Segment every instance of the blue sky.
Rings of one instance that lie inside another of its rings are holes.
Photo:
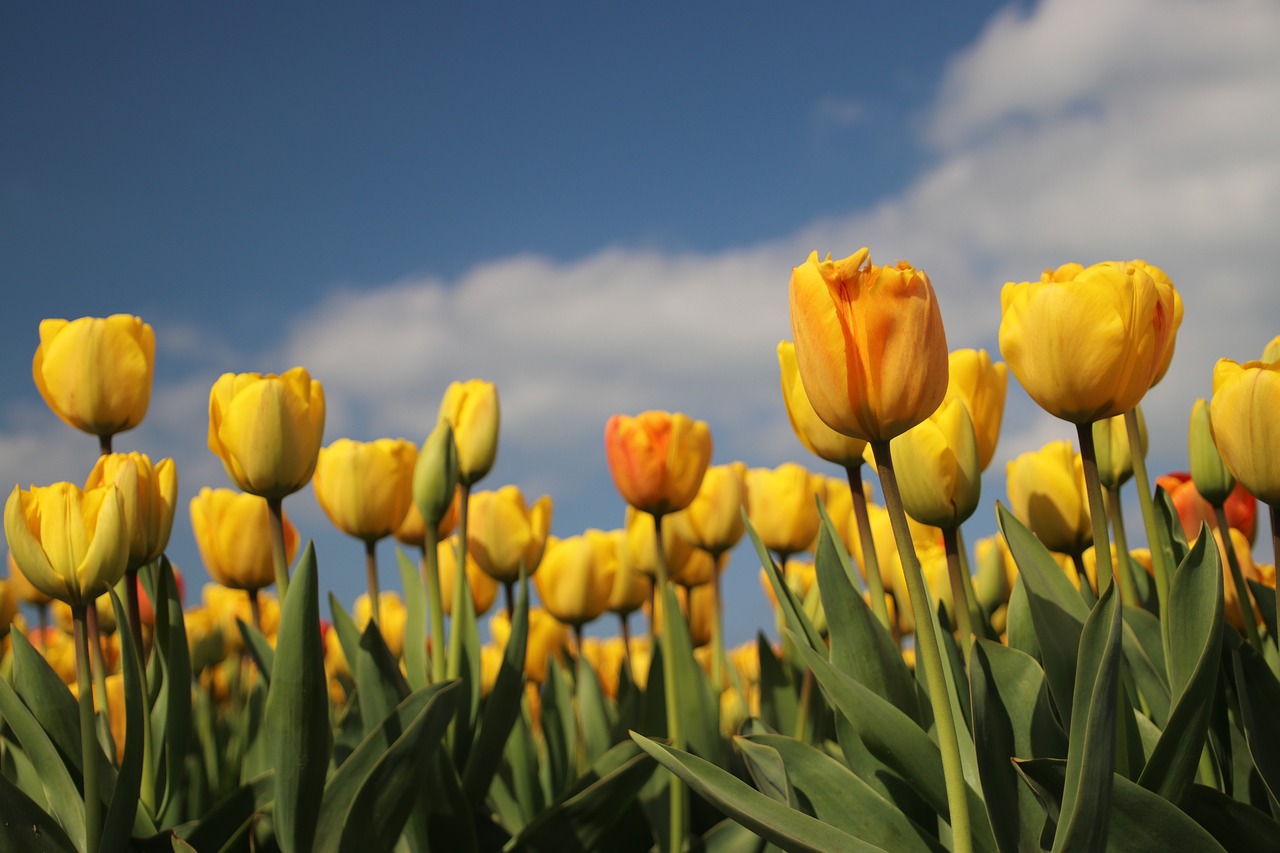
[[[173,6],[57,9],[8,3],[0,13],[0,107],[7,118],[0,186],[0,268],[8,297],[0,325],[0,483],[83,480],[96,448],[45,410],[29,375],[40,318],[133,312],[152,323],[159,339],[156,386],[147,422],[116,445],[178,460],[183,497],[170,554],[201,582],[185,499],[228,480],[204,445],[208,388],[224,370],[278,372],[301,363],[325,384],[331,413],[326,438],[423,437],[447,382],[476,376],[497,381],[505,410],[502,449],[490,481],[554,496],[557,535],[620,524],[623,506],[610,486],[600,438],[609,413],[678,408],[711,423],[718,461],[811,462],[791,435],[779,397],[774,347],[787,333],[788,270],[814,249],[843,256],[866,244],[879,263],[905,256],[932,274],[952,346],[996,347],[1000,285],[1067,261],[1141,256],[1170,272],[1188,307],[1171,376],[1148,399],[1158,471],[1185,466],[1185,417],[1193,398],[1207,395],[1214,358],[1253,358],[1280,329],[1275,223],[1280,220],[1280,60],[1274,55],[1280,12],[1264,1],[1048,0],[1021,4],[561,4],[438,4]],[[304,535],[317,539],[324,583],[348,602],[361,590],[361,547],[331,531],[308,489],[285,503]],[[1007,427],[971,539],[994,528],[989,507],[1003,492],[1003,461],[1072,430],[1041,415],[1012,382]],[[745,552],[729,571],[733,642],[771,621]]]

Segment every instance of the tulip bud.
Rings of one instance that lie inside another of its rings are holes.
[[[1269,364],[1280,360],[1280,336],[1272,339],[1264,349],[1260,360],[1264,363]]]
[[[949,382],[945,400],[958,399],[963,402],[969,413],[977,441],[980,470],[985,471],[993,457],[1001,427],[1007,389],[1007,366],[1002,362],[993,362],[985,350],[961,349],[949,353]]]
[[[1223,463],[1213,439],[1208,403],[1202,397],[1193,404],[1190,420],[1188,442],[1191,477],[1199,494],[1215,506],[1223,505],[1235,487],[1235,480]]]
[[[453,382],[446,390],[441,402],[438,420],[450,423],[457,452],[458,475],[463,485],[473,485],[489,473],[496,459],[499,433],[500,413],[498,394],[494,383],[473,379],[466,382]]]
[[[454,502],[460,477],[458,450],[449,421],[442,418],[424,441],[413,471],[413,500],[424,520],[438,526],[448,513]]]
[[[1280,454],[1275,451],[1280,445],[1280,363],[1248,362],[1242,365],[1228,359],[1221,359],[1215,367],[1213,377],[1213,397],[1209,407],[1213,439],[1226,467],[1256,498],[1274,507],[1280,506]]]
[[[1092,531],[1085,491],[1082,460],[1067,441],[1053,441],[1038,450],[1022,454],[1007,464],[1007,489],[1011,512],[1033,532],[1049,550],[1070,554],[1079,554],[1092,543]]]
[[[1096,421],[1092,425],[1100,483],[1107,489],[1119,488],[1133,476],[1133,459],[1129,442],[1127,426],[1124,414]],[[1140,407],[1135,407],[1141,445],[1140,452],[1145,456],[1148,446],[1148,440],[1145,420]]]
[[[1007,601],[1012,590],[1009,580],[1009,573],[1006,562],[1005,547],[1001,536],[999,533],[978,540],[975,544],[975,591],[978,602],[988,613],[992,612],[1001,604]]]
[[[980,500],[981,472],[976,438],[968,410],[961,401],[954,399],[945,403],[928,418],[898,437],[891,447],[904,508],[907,514],[922,524],[954,530],[973,513]]]

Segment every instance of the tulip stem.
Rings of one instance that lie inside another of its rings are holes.
[[[969,583],[962,585],[975,634],[981,630],[983,637],[992,638],[989,632],[989,622],[977,598],[972,579],[972,573],[968,556],[967,546],[963,534],[962,528],[958,526],[955,531],[956,535],[956,545],[961,577],[969,579]]]
[[[430,610],[431,654],[431,679],[433,683],[443,679],[445,671],[445,642],[444,613],[439,569],[438,530],[434,523],[427,521],[424,525],[424,534],[422,568],[423,578],[427,591]]]
[[[99,447],[101,456],[110,455],[112,452],[112,441],[113,437],[110,433],[103,435],[99,435]]]
[[[288,560],[285,545],[282,498],[266,498],[268,510],[274,570],[280,607],[283,608],[287,594],[289,580],[288,573]]]
[[[856,465],[846,466],[847,477],[851,491],[854,513],[861,545],[865,578],[869,592],[872,611],[887,630],[892,630],[888,615],[882,578],[880,573],[876,548],[870,522],[861,471],[862,466],[860,462]]]
[[[1235,549],[1230,536],[1230,528],[1223,503],[1213,505],[1218,530],[1221,534],[1224,556],[1228,564],[1237,596],[1238,603],[1250,645],[1262,656],[1263,651],[1253,607],[1253,603],[1248,586],[1245,581]]]
[[[1280,555],[1280,509],[1273,505],[1269,505],[1272,532],[1273,548],[1273,559],[1276,565],[1280,566],[1280,561],[1276,555]],[[1277,621],[1280,622],[1280,584],[1277,584],[1276,593]],[[1280,639],[1277,639],[1277,644],[1280,645]]]
[[[1091,424],[1077,424],[1077,431],[1080,443],[1083,470],[1090,513],[1099,598],[1105,590],[1104,577],[1108,584],[1115,579],[1115,571],[1111,558],[1111,550],[1108,534],[1106,509],[1097,465],[1096,452]]]
[[[104,744],[113,744],[108,715],[109,711],[106,683],[106,665],[102,647],[102,638],[96,604],[90,604],[87,610],[86,616],[87,634],[89,642],[89,652],[93,676],[93,686],[98,708],[101,713],[97,715],[98,733]],[[114,752],[110,753],[114,761]]]
[[[945,678],[938,637],[934,630],[933,612],[899,492],[888,439],[871,442],[880,478],[885,505],[890,517],[903,569],[915,623],[917,665],[923,666],[928,694],[935,720],[944,773],[954,853],[969,853],[973,850],[967,794],[956,726]]]
[[[1106,500],[1111,526],[1115,539],[1118,564],[1116,568],[1122,604],[1128,606],[1138,606],[1135,584],[1130,566],[1127,532],[1124,523],[1120,486],[1107,488]]]
[[[93,851],[99,850],[102,830],[102,806],[99,794],[98,760],[101,754],[94,728],[94,714],[93,691],[91,684],[87,611],[85,605],[73,606],[74,635],[79,697],[79,711],[82,757],[82,770],[86,836],[86,850]]]
[[[366,578],[370,603],[370,619],[378,625],[381,632],[381,621],[379,583],[376,553],[376,540],[365,540],[365,560]]]
[[[254,627],[261,633],[262,630],[261,607],[259,597],[259,591],[256,589],[247,590],[247,594]]]
[[[711,582],[711,589],[713,597],[712,608],[711,634],[712,648],[711,677],[717,696],[724,690],[725,652],[722,623],[722,607],[720,579],[720,564],[723,554],[713,555],[715,565]],[[690,606],[692,603],[692,597],[690,593]]]
[[[514,619],[514,583],[507,581],[503,583],[505,606],[506,604],[507,617],[509,622]]]
[[[128,626],[140,659],[143,664],[142,671],[144,679],[146,674],[146,656],[144,648],[140,615],[139,582],[139,568],[126,572],[125,579]],[[153,617],[157,613],[158,603],[153,601]]]
[[[1135,485],[1138,491],[1148,542],[1162,626],[1168,626],[1168,621],[1163,618],[1167,611],[1168,586],[1172,568],[1169,561],[1171,550],[1167,532],[1162,528],[1156,515],[1154,497],[1146,467],[1136,410],[1125,412],[1125,421],[1131,453]]]
[[[952,609],[954,613],[959,633],[962,658],[968,666],[969,653],[973,643],[973,622],[969,605],[970,597],[965,588],[966,584],[971,587],[967,574],[961,566],[959,542],[956,528],[942,528],[953,601]]]
[[[662,516],[654,513],[656,578],[654,590],[664,610],[661,626],[659,631],[663,657],[663,687],[669,739],[675,748],[680,749],[684,747],[676,669],[672,646],[670,642],[672,620],[681,618],[679,612],[673,613],[665,612],[665,596],[668,580],[668,570],[662,536]],[[684,848],[687,820],[687,794],[683,782],[672,773],[669,779],[670,803],[669,843],[672,853],[680,853]]]
[[[622,639],[624,647],[624,659],[630,681],[634,686],[635,680],[635,672],[631,655],[631,640],[628,616],[624,613],[619,613],[618,616],[620,624],[620,635]]]
[[[462,482],[461,487],[458,532],[458,540],[455,547],[455,570],[446,677],[452,679],[461,675],[463,613],[465,597],[469,592],[465,569],[468,547],[467,539],[468,533],[470,484]]]

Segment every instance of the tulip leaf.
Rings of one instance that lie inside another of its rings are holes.
[[[807,853],[820,853],[837,850],[853,853],[880,849],[819,820],[776,801],[754,789],[726,771],[696,756],[633,733],[632,737],[643,750],[727,815],[786,851],[803,851]]]
[[[1163,726],[1167,722],[1169,706],[1168,668],[1164,651],[1160,619],[1154,613],[1135,607],[1125,606],[1123,610],[1125,653],[1139,690],[1151,709],[1151,716],[1156,725]]]
[[[429,685],[410,695],[377,724],[326,784],[315,835],[315,850],[325,853],[366,849],[392,850],[430,775],[433,757],[438,751],[456,703],[459,684],[455,681]]]
[[[218,802],[202,816],[197,824],[184,834],[184,840],[194,850],[225,850],[243,833],[247,831],[255,817],[268,809],[274,794],[274,776],[268,771],[236,789],[229,795]]]
[[[158,812],[162,826],[171,823],[172,813],[181,800],[186,787],[187,758],[192,731],[191,690],[191,663],[181,599],[171,564],[166,557],[160,559],[156,601],[164,603],[154,608],[156,619],[154,630],[157,655],[164,658],[166,707],[159,733],[164,759],[164,793]]]
[[[1044,660],[1032,619],[1025,585],[1019,576],[1014,582],[1006,609],[1006,638],[1008,647],[1024,652],[1038,662]]]
[[[576,664],[575,695],[582,732],[585,763],[592,765],[611,748],[614,742],[612,732],[614,722],[611,718],[609,703],[602,691],[598,676],[586,656],[580,654]]]
[[[794,809],[800,810],[799,801],[792,787],[781,755],[772,747],[741,738],[734,738],[734,744],[757,790],[774,800]],[[806,811],[808,815],[813,811]]]
[[[1204,747],[1216,694],[1221,657],[1223,598],[1222,572],[1215,547],[1205,547],[1214,541],[1206,528],[1171,580],[1165,617],[1179,628],[1169,632],[1168,668],[1173,696],[1173,706],[1166,725],[1137,783],[1177,805],[1193,783]]]
[[[746,827],[732,819],[724,819],[703,834],[698,840],[697,845],[691,848],[704,853],[762,853],[773,848],[767,841]]]
[[[819,749],[792,738],[774,733],[734,738],[734,744],[746,761],[748,748],[769,749],[777,758],[793,803],[798,801],[801,810],[834,827],[884,850],[929,852],[945,850],[937,840],[903,814],[899,809],[846,767]]]
[[[669,584],[662,594],[664,611],[662,652],[665,666],[670,662],[675,674],[673,682],[679,694],[684,737],[688,747],[698,755],[721,766],[725,766],[724,743],[719,730],[719,711],[718,694],[714,693],[705,672],[695,659],[688,625],[681,612],[673,585]],[[674,618],[665,618],[670,613]]]
[[[274,823],[277,842],[284,852],[311,850],[333,742],[329,719],[329,702],[320,623],[314,545],[309,541],[294,571],[290,592],[282,606],[274,676],[268,690],[264,723],[267,748],[275,774]]]
[[[79,738],[78,704],[67,686],[52,668],[41,653],[34,648],[22,632],[15,630],[10,633],[13,664],[13,688],[39,721],[51,740],[71,764],[76,773],[80,771],[81,753]]]
[[[906,780],[935,811],[945,819],[949,813],[941,755],[937,744],[904,713],[863,685],[837,670],[817,652],[796,644],[832,706],[849,720],[870,753]],[[975,850],[993,851],[997,849],[981,798],[972,788],[966,785]]]
[[[358,656],[361,632],[348,612],[332,592],[328,596],[329,600],[332,624],[332,629],[337,632],[338,641],[343,651],[344,656],[354,677],[354,663]]]
[[[974,645],[970,659],[974,738],[985,806],[1001,853],[1037,848],[1045,813],[1029,789],[1023,785],[1011,760],[1015,757],[1060,757],[1066,755],[1066,739],[1053,717],[1049,704],[1043,672],[1034,659],[1023,652],[980,638]]]
[[[757,639],[757,646],[760,671],[759,683],[761,714],[764,721],[773,728],[780,731],[794,731],[798,711],[797,690],[764,633],[760,632]],[[664,731],[660,728],[650,728],[649,731]],[[654,675],[650,672],[650,684]]]
[[[426,645],[426,594],[424,582],[421,574],[401,548],[397,547],[396,556],[403,590],[406,617],[403,632],[403,655],[406,675],[410,688],[416,690],[428,683]]]
[[[1268,636],[1272,637],[1276,636],[1277,627],[1276,612],[1276,597],[1274,589],[1259,582],[1251,579],[1245,579],[1253,599],[1262,615]]]
[[[830,639],[830,660],[837,669],[868,687],[906,713],[919,725],[927,725],[926,719],[921,713],[918,687],[903,659],[897,644],[852,585],[839,541],[833,532],[824,508],[819,504],[824,520],[820,532],[815,564],[816,576],[828,622]]]
[[[1080,635],[1072,715],[1060,819],[1054,839],[1054,852],[1100,849],[1107,837],[1116,754],[1122,619],[1116,584],[1111,584],[1089,616]]]
[[[806,640],[810,648],[825,651],[826,643],[804,611],[802,604],[798,601],[786,583],[768,550],[751,524],[744,507],[741,512],[746,524],[746,530],[749,535],[775,594],[779,609],[783,614],[787,625],[792,631]]]
[[[609,749],[551,805],[541,811],[507,846],[507,850],[551,851],[570,853],[585,853],[606,848],[617,849],[624,841],[614,829],[630,810],[623,805],[632,802],[653,771],[654,763],[636,744],[628,740]],[[648,850],[649,844],[645,838],[643,848]]]
[[[574,775],[572,766],[577,739],[577,730],[571,690],[563,666],[558,657],[552,655],[548,660],[545,680],[541,686],[541,723],[546,752],[545,766],[550,776],[550,789],[553,794],[558,794],[566,788]]]
[[[3,804],[3,818],[0,822],[0,848],[28,853],[75,853],[77,848],[59,823],[42,809],[7,777],[0,773],[0,800]]]
[[[1182,810],[1213,836],[1227,850],[1265,850],[1274,846],[1280,837],[1280,823],[1259,809],[1236,800],[1213,788],[1198,784],[1193,784],[1183,799]]]
[[[99,849],[103,851],[123,850],[127,847],[138,808],[143,772],[145,711],[141,661],[128,626],[126,611],[113,589],[108,591],[119,629],[120,656],[124,687],[125,740],[122,760],[106,814]]]
[[[1280,800],[1280,732],[1275,723],[1276,708],[1280,708],[1280,684],[1270,669],[1249,645],[1241,645],[1233,650],[1234,682],[1239,699],[1241,719],[1249,755],[1272,800]]]
[[[914,787],[892,768],[872,755],[848,718],[843,713],[835,713],[834,717],[840,752],[846,766],[876,792],[890,802],[917,825],[933,827],[938,823],[936,810],[916,791]]]
[[[276,653],[264,635],[254,626],[247,623],[238,617],[236,622],[245,643],[245,647],[265,681],[270,684]]]
[[[1111,793],[1101,804],[1106,813],[1101,820],[1108,830],[1097,835],[1095,845],[1088,850],[1107,850],[1128,853],[1166,853],[1172,849],[1183,853],[1225,853],[1224,849],[1209,832],[1168,801],[1118,774],[1113,774],[1112,780],[1106,787]],[[1053,800],[1062,796],[1068,777],[1067,764],[1054,758],[1016,762],[1019,772],[1052,805]]]
[[[356,696],[365,733],[372,731],[410,692],[409,686],[400,670],[397,662],[387,646],[377,622],[371,619],[361,635],[355,658],[349,662],[357,685]]]

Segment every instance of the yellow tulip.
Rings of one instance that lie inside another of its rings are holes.
[[[381,591],[378,596],[378,628],[391,654],[397,659],[401,659],[404,649],[404,632],[407,619],[407,611],[399,595],[393,591]],[[362,593],[355,601],[351,617],[361,633],[366,629],[373,616],[369,593]]]
[[[21,570],[14,558],[11,549],[7,555],[10,588],[18,601],[39,606],[48,604],[53,599],[48,595],[35,587]]]
[[[194,537],[203,562],[211,578],[223,586],[239,590],[256,590],[270,585],[275,581],[267,503],[261,497],[228,489],[203,488],[190,504],[191,519]],[[283,527],[287,561],[292,563],[298,547],[298,532],[285,515]]]
[[[980,470],[985,471],[993,457],[1000,433],[1007,389],[1007,366],[1002,362],[993,362],[985,350],[961,349],[949,353],[949,383],[945,399],[959,399],[968,410],[977,441]]]
[[[723,570],[727,564],[728,559],[727,555],[714,556],[709,552],[701,549],[695,548],[683,564],[671,572],[669,579],[672,583],[687,587],[695,587],[711,583]]]
[[[1160,289],[1145,268],[1134,264],[1101,263],[1085,268],[1073,263],[1045,273],[1039,282],[1007,283],[1002,291],[1002,319],[999,334],[1000,349],[1010,369],[1034,401],[1050,414],[1080,425],[1126,413],[1139,403],[1171,356],[1176,314],[1173,291]]]
[[[425,523],[422,515],[415,502],[411,502],[409,509],[400,525],[393,534],[399,543],[421,549],[425,540]],[[444,540],[452,534],[457,524],[460,510],[461,489],[455,487],[453,499],[436,528],[436,542]]]
[[[500,410],[496,387],[493,383],[475,379],[464,382],[453,382],[448,386],[441,402],[438,419],[449,423],[456,443],[460,481],[466,485],[472,485],[481,479],[491,470],[496,458],[499,434]]]
[[[760,468],[750,469],[747,473],[748,516],[758,536],[770,551],[784,555],[796,554],[806,549],[814,541],[820,522],[816,501],[817,497],[825,497],[826,480],[795,463],[785,463],[774,469]]]
[[[901,435],[892,445],[892,453],[904,508],[911,517],[922,524],[949,529],[955,529],[972,514],[978,505],[981,486],[981,472],[977,442],[967,407],[957,398],[945,403],[928,418]]]
[[[40,340],[31,366],[35,383],[46,404],[65,422],[83,431],[100,436],[108,436],[136,427],[143,419],[148,409],[154,373],[155,341],[153,329],[136,316],[120,314],[104,318],[84,317],[70,322],[64,319],[46,319],[40,323]]]
[[[1126,418],[1123,414],[1110,418],[1094,421],[1092,428],[1100,482],[1105,489],[1119,488],[1133,476],[1133,457],[1129,442]],[[1148,446],[1147,429],[1141,407],[1135,408],[1141,445],[1140,452],[1145,455]]]
[[[1270,341],[1264,349],[1260,359],[1264,363],[1272,363],[1280,360],[1280,335]]]
[[[11,579],[0,580],[0,639],[6,637],[18,612],[18,596]]]
[[[1082,460],[1068,441],[1055,441],[1047,444],[1038,451],[1024,453],[1007,464],[1007,489],[1011,512],[1034,533],[1049,550],[1070,554],[1079,554],[1092,543],[1092,532],[1083,476]]]
[[[280,499],[303,488],[311,479],[322,440],[326,409],[323,388],[304,368],[296,367],[282,375],[249,373],[222,375],[213,386],[210,396],[208,446],[222,461],[229,477],[243,491],[269,499]]]
[[[532,508],[528,507],[519,488],[509,484],[496,491],[484,491],[473,494],[470,499],[467,537],[469,550],[482,570],[501,583],[508,584],[517,582],[522,564],[527,574],[532,575],[540,564],[552,517],[552,502],[549,496],[540,497]]]
[[[867,445],[866,441],[844,435],[828,426],[818,415],[805,392],[799,371],[794,344],[788,341],[779,342],[777,351],[780,368],[782,393],[793,432],[805,448],[818,457],[845,467],[861,465]]]
[[[627,533],[622,528],[606,531],[588,529],[584,534],[593,547],[595,561],[601,566],[613,566],[614,578],[607,609],[613,613],[624,616],[639,609],[648,598],[651,583],[645,575],[635,569],[628,558]]]
[[[847,436],[870,441],[891,439],[923,420],[942,402],[948,383],[947,345],[939,307],[928,276],[904,261],[893,267],[872,265],[866,248],[843,260],[820,262],[816,252],[791,272],[790,313],[797,362],[804,389],[818,416],[831,428]]]
[[[604,613],[608,605],[617,567],[597,562],[593,545],[586,535],[561,538],[552,537],[548,539],[540,567],[533,580],[543,606],[557,619],[576,628],[594,620]]]
[[[169,541],[177,499],[177,471],[172,459],[163,459],[154,466],[146,454],[132,452],[107,454],[99,457],[86,483],[86,488],[100,487],[112,483],[120,487],[130,539],[128,570],[135,570],[158,559],[164,551]]]
[[[539,684],[545,680],[552,655],[563,660],[563,652],[570,647],[570,636],[568,628],[544,608],[530,608],[528,615],[528,635],[525,662],[525,674],[530,681]],[[497,612],[490,618],[489,624],[495,645],[504,650],[509,639],[511,629],[509,620],[504,612]]]
[[[625,515],[625,562],[635,571],[652,579],[658,576],[658,562],[654,517],[648,513],[629,506]],[[680,532],[677,525],[664,523],[662,529],[663,555],[669,573],[678,573],[694,551],[694,547]]]
[[[1169,277],[1163,270],[1140,259],[1135,259],[1129,262],[1133,266],[1146,272],[1152,279],[1160,296],[1162,304],[1172,304],[1171,330],[1151,384],[1155,385],[1162,379],[1171,363],[1174,352],[1177,332],[1183,319],[1184,307],[1180,296]]]
[[[1258,499],[1274,507],[1280,506],[1280,378],[1280,362],[1253,361],[1240,364],[1228,359],[1220,359],[1215,367],[1213,378],[1213,397],[1209,408],[1213,436],[1223,462],[1240,483]]]
[[[745,533],[742,511],[747,506],[746,465],[738,461],[725,465],[711,466],[706,471],[696,495],[685,509],[671,516],[671,520],[681,535],[698,548],[716,555],[732,549]]]
[[[679,607],[686,616],[692,645],[696,648],[707,645],[711,641],[712,623],[715,617],[715,595],[711,584],[689,588],[678,586],[674,587]],[[663,612],[662,605],[663,597],[658,595],[655,599],[657,606],[656,612],[649,612],[646,604],[646,610],[653,624],[655,633],[662,637]]]
[[[244,591],[213,583],[204,585],[202,592],[202,601],[212,621],[221,633],[228,657],[237,657],[243,647],[243,637],[237,623],[237,619],[248,625],[254,624],[250,599]],[[257,595],[262,633],[273,647],[278,633],[281,613],[278,600],[273,594],[262,592]]]
[[[319,450],[312,485],[319,504],[335,527],[348,535],[370,542],[386,537],[395,531],[403,521],[412,502],[412,478],[417,455],[417,446],[408,440],[385,438],[366,443],[342,438]]]
[[[712,441],[709,428],[704,421],[693,421],[684,414],[659,411],[646,411],[637,416],[614,415],[608,420],[605,430],[605,451],[616,489],[629,505],[654,515],[662,515],[683,509],[691,503],[698,492],[712,453]]]
[[[129,537],[121,491],[114,485],[82,491],[72,483],[60,482],[47,487],[33,487],[27,492],[15,486],[6,503],[4,522],[5,533],[15,560],[28,580],[45,594],[78,608],[86,605],[116,583],[126,570],[129,554]]]
[[[476,615],[481,616],[488,612],[495,602],[500,584],[481,569],[472,554],[468,552],[466,558],[466,577]],[[442,603],[444,614],[448,616],[452,615],[456,569],[457,536],[439,540],[437,548]]]

